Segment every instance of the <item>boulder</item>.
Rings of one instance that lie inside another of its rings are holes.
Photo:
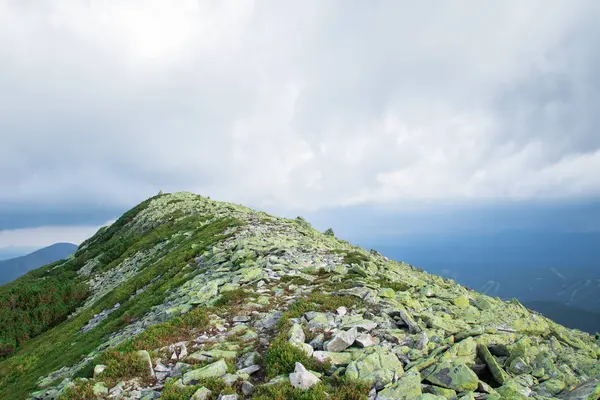
[[[247,381],[244,381],[241,386],[242,393],[246,396],[250,396],[255,390],[255,386],[251,383]]]
[[[397,382],[381,391],[377,395],[376,400],[411,400],[420,399],[422,395],[421,384],[421,377],[418,371],[409,371],[402,376]],[[436,395],[432,398],[438,398]]]
[[[99,377],[106,368],[106,365],[99,364],[95,366],[93,372],[93,378],[95,378]]]
[[[347,365],[352,362],[353,358],[352,354],[348,353],[341,353],[322,351],[314,351],[312,357],[321,363],[325,362],[329,362],[334,365]]]
[[[295,388],[305,390],[310,388],[320,382],[320,379],[316,375],[309,371],[300,363],[296,362],[295,365],[295,371],[289,374],[290,384]]]
[[[364,333],[366,334],[361,334],[356,337],[355,344],[359,347],[364,348],[369,347],[374,345],[375,343],[372,336],[368,334]]]
[[[375,384],[377,388],[382,388],[393,381],[396,377],[401,376],[404,372],[403,367],[401,362],[395,354],[381,347],[375,347],[373,352],[364,356],[358,360],[350,363],[346,370],[346,375],[349,379],[353,379]]]
[[[303,343],[305,342],[305,335],[302,327],[300,324],[296,323],[297,324],[293,324],[289,331],[288,335],[288,339],[290,342]]]
[[[559,399],[568,400],[595,400],[600,399],[600,381],[594,380],[582,384],[578,386],[572,390],[561,394],[557,396]]]
[[[194,393],[191,397],[190,400],[208,400],[212,397],[212,392],[208,389],[206,387],[202,387],[197,390]]]
[[[501,367],[491,353],[486,345],[480,344],[477,348],[480,357],[486,364],[492,375],[498,384],[503,384],[508,378],[507,374]]]
[[[468,367],[463,363],[459,361],[444,361],[437,365],[435,370],[425,379],[435,385],[458,391],[473,391],[477,389],[479,380],[476,374]]]
[[[337,333],[325,346],[327,351],[332,352],[339,352],[344,350],[352,345],[358,336],[358,332],[356,328],[353,328],[349,330]]]
[[[222,359],[216,362],[205,366],[201,368],[195,369],[188,372],[183,375],[183,383],[187,385],[196,383],[203,379],[208,378],[219,378],[223,376],[227,373],[227,365],[224,359]]]
[[[147,366],[149,370],[149,373],[150,377],[155,377],[155,373],[154,371],[152,362],[151,357],[148,351],[144,350],[140,350],[136,353]]]

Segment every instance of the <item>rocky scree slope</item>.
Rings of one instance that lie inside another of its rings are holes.
[[[188,193],[153,196],[86,241],[69,261],[37,271],[39,279],[69,271],[89,287],[89,294],[61,324],[21,344],[14,354],[0,362],[0,398],[61,399],[119,398],[124,399],[243,399],[599,399],[600,351],[596,337],[563,327],[522,306],[518,301],[505,302],[474,292],[447,279],[425,273],[409,265],[389,260],[375,251],[365,251],[333,236],[315,231],[305,220],[278,218],[237,205],[222,203]]]

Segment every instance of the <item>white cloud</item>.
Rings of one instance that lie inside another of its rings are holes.
[[[76,244],[78,245],[98,231],[99,226],[39,226],[41,227],[6,230],[0,230],[0,249],[5,247],[40,248],[56,243],[63,242]]]
[[[598,139],[600,95],[597,87],[600,58],[597,23],[600,7],[593,2],[559,1],[550,6],[544,1],[485,3],[470,1],[455,3],[392,1],[371,2],[319,1],[87,1],[73,0],[43,5],[5,0],[0,5],[0,203],[39,205],[79,203],[130,205],[160,190],[192,190],[220,199],[266,206],[309,208],[373,202],[394,203],[409,199],[506,199],[596,196],[600,195]]]

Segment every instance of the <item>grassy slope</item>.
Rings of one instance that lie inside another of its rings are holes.
[[[240,225],[241,221],[227,217],[215,218],[205,215],[176,215],[143,232],[128,232],[126,228],[136,215],[147,207],[152,199],[149,199],[127,213],[108,229],[103,229],[83,244],[75,258],[59,268],[53,270],[47,267],[32,271],[27,279],[33,279],[51,274],[77,280],[75,271],[97,256],[101,256],[103,268],[107,269],[117,265],[127,257],[171,238],[163,249],[138,271],[135,276],[107,294],[93,305],[72,319],[64,322],[27,342],[11,357],[0,362],[0,398],[14,399],[25,398],[29,392],[37,390],[36,382],[38,378],[67,365],[72,365],[95,349],[112,333],[117,331],[132,320],[143,315],[154,305],[162,303],[168,291],[194,276],[187,267],[188,263],[214,243],[225,238],[222,233],[228,228]],[[114,312],[95,329],[83,334],[78,332],[94,315],[120,302],[121,307]],[[131,302],[127,300],[138,290],[149,283],[153,282]],[[175,235],[181,232],[191,232],[191,236]]]

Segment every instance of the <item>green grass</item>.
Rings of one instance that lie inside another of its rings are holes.
[[[257,400],[367,400],[370,387],[370,385],[355,381],[324,379],[322,382],[307,390],[294,389],[288,382],[272,385],[262,385],[257,388],[257,393],[254,399]]]
[[[121,381],[130,379],[136,377],[140,378],[142,382],[149,383],[150,379],[150,371],[147,363],[143,360],[135,352],[122,352],[115,350],[109,350],[102,353],[98,359],[98,364],[106,365],[106,369],[101,374],[102,380],[106,383],[109,388]]]
[[[206,309],[198,307],[185,314],[163,323],[150,326],[143,332],[118,346],[118,349],[123,351],[146,350],[153,350],[187,338],[195,331],[207,329],[209,322]]]
[[[363,301],[353,296],[341,296],[324,293],[331,288],[326,286],[318,289],[318,292],[314,292],[309,296],[300,299],[293,303],[283,315],[279,322],[279,329],[283,329],[288,323],[289,319],[294,318],[299,318],[307,312],[313,311],[322,312],[332,312],[343,306],[350,309],[365,305]]]
[[[288,374],[294,371],[296,362],[301,362],[307,369],[321,369],[317,362],[314,358],[310,357],[303,351],[288,342],[286,337],[287,333],[284,335],[280,335],[273,341],[265,353],[264,362],[267,377],[270,379],[281,374]]]
[[[216,301],[214,304],[215,307],[222,307],[227,306],[238,305],[242,303],[245,299],[249,297],[252,293],[243,289],[237,289],[227,292],[223,293]]]
[[[75,386],[66,389],[63,394],[59,398],[59,400],[90,400],[97,399],[93,392],[93,383],[89,381],[82,380],[78,380],[75,382]]]
[[[300,285],[306,285],[311,283],[310,281],[300,276],[288,275],[286,275],[282,277],[280,281],[283,283],[286,283]]]
[[[25,398],[28,393],[37,389],[36,379],[64,366],[73,365],[107,339],[109,335],[145,314],[151,307],[162,303],[170,290],[175,289],[201,271],[187,266],[199,255],[216,243],[229,236],[222,235],[225,229],[243,224],[240,220],[228,218],[206,222],[207,217],[192,215],[181,220],[170,221],[138,236],[138,241],[130,246],[126,253],[134,253],[136,249],[142,249],[151,244],[180,232],[191,232],[191,235],[169,243],[139,270],[137,274],[99,300],[91,307],[75,317],[32,339],[12,356],[0,362],[0,398],[15,399]],[[111,307],[120,302],[121,306],[97,327],[86,333],[78,332],[92,316]],[[101,232],[102,240],[96,238],[90,242],[95,247],[97,243],[108,243],[118,232],[114,232],[113,226]],[[72,262],[71,268],[75,265],[83,265],[81,258],[88,260],[89,256],[84,250]],[[144,291],[129,301],[132,294],[145,287]],[[147,340],[155,340],[148,336]],[[97,253],[92,248],[92,254]]]
[[[390,288],[394,290],[395,291],[405,291],[410,289],[411,287],[405,283],[403,282],[396,282],[385,278],[381,278],[375,281],[375,282],[379,284],[381,288]]]
[[[369,261],[369,257],[357,251],[347,250],[337,249],[339,250],[330,250],[330,253],[336,254],[343,255],[343,259],[342,262],[349,265],[354,264],[359,264],[359,265],[363,262]]]
[[[313,358],[308,356],[300,349],[287,342],[287,338],[288,332],[292,324],[290,320],[294,318],[299,318],[307,312],[312,311],[324,312],[333,311],[342,306],[349,308],[353,308],[364,304],[361,300],[355,297],[347,296],[338,296],[317,292],[299,300],[292,304],[282,316],[278,324],[278,334],[265,353],[264,361],[267,377],[272,378],[280,374],[285,374],[293,372],[295,367],[295,362],[301,362],[306,368],[326,372],[330,367],[329,363],[319,363]],[[319,288],[320,291],[326,288]]]
[[[165,384],[165,386],[161,393],[160,400],[189,400],[192,395],[199,389],[202,387],[209,389],[212,393],[208,398],[208,400],[216,400],[220,393],[227,394],[232,394],[237,393],[235,389],[225,383],[222,379],[212,378],[207,378],[202,380],[196,385],[185,386],[177,385],[173,379],[168,379]]]

